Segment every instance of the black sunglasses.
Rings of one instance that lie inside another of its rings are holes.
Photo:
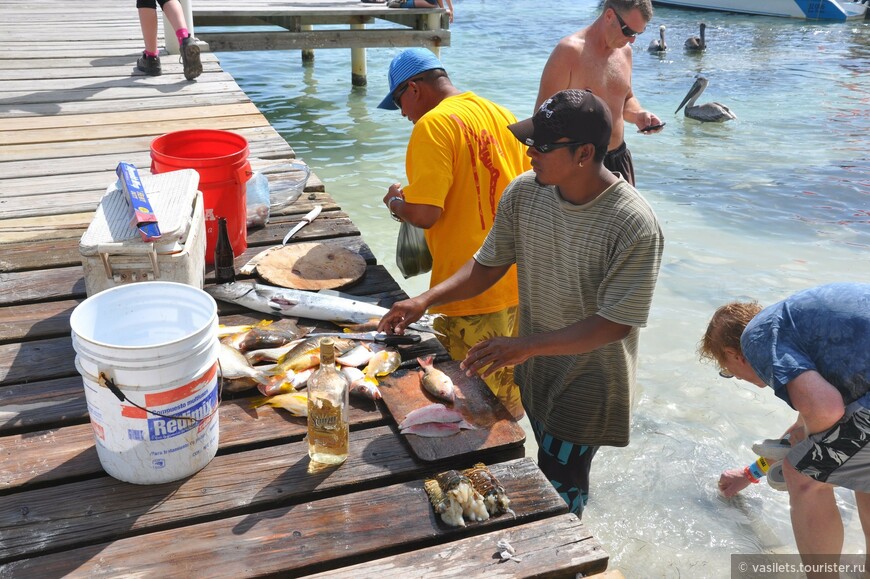
[[[535,145],[531,145],[531,147],[540,153],[545,154],[557,149],[573,146],[580,146],[586,143],[570,141],[568,142],[561,142],[545,144]]]
[[[394,104],[397,108],[401,109],[401,103],[400,105],[401,98],[404,93],[408,88],[410,83],[416,81],[422,80],[425,77],[421,76],[409,79],[398,88],[393,95],[392,99]]]
[[[616,10],[611,8],[619,23],[621,27],[621,31],[624,36],[629,38],[638,36],[644,31],[638,32],[629,27]]]

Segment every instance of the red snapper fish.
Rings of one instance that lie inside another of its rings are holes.
[[[436,369],[433,364],[434,355],[421,356],[416,359],[423,370],[421,374],[421,382],[424,389],[434,396],[452,403],[455,399],[455,390],[454,385],[450,377],[440,370]]]

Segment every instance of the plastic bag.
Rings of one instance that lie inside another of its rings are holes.
[[[254,172],[246,184],[246,199],[247,217],[246,224],[247,228],[263,227],[269,221],[270,209],[270,188],[268,178],[263,174],[259,172]]]
[[[432,265],[432,258],[424,236],[424,230],[406,222],[402,222],[398,236],[396,251],[396,260],[398,268],[406,279],[418,275],[431,271]]]

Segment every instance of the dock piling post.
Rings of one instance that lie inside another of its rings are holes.
[[[367,85],[366,51],[365,47],[355,47],[351,49],[352,77],[352,86],[357,86],[362,87]],[[365,30],[365,22],[359,22],[350,24],[351,30]]]
[[[167,17],[163,13],[164,46],[169,54],[180,54],[180,48],[172,26]],[[195,38],[193,17],[192,12],[192,0],[179,0],[183,11],[185,21],[190,35]]]
[[[303,65],[313,64],[315,56],[314,49],[302,49],[301,53],[302,61]],[[301,31],[309,32],[313,30],[313,25],[309,24],[305,24],[300,27]]]

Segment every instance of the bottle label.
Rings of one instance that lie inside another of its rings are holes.
[[[339,420],[339,416],[334,414],[330,415],[323,414],[321,415],[312,415],[312,420],[314,428],[318,430],[334,430],[337,426]]]

